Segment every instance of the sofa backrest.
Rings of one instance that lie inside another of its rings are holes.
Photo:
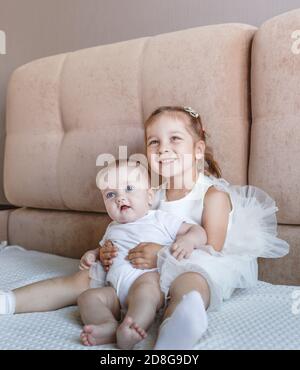
[[[199,111],[210,138],[208,144],[213,147],[215,156],[223,171],[223,176],[233,183],[247,184],[250,118],[249,91],[251,41],[256,29],[251,26],[240,24],[224,24],[196,28],[182,31],[87,49],[37,60],[17,69],[10,80],[7,101],[7,133],[5,149],[4,184],[6,197],[13,204],[22,208],[10,212],[8,223],[8,239],[11,244],[19,244],[29,248],[78,257],[86,250],[96,246],[108,222],[103,203],[95,182],[97,172],[96,159],[100,153],[110,153],[117,158],[119,145],[127,145],[129,155],[144,152],[144,131],[143,122],[156,107],[162,105],[189,105]]]

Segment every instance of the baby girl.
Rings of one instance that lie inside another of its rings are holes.
[[[150,210],[154,195],[150,187],[148,172],[139,162],[127,161],[118,161],[101,170],[97,177],[97,185],[101,190],[107,212],[112,220],[100,244],[102,246],[106,240],[110,240],[118,247],[119,253],[107,274],[98,260],[99,248],[88,252],[82,257],[80,265],[81,271],[69,276],[46,280],[25,286],[8,292],[0,291],[0,315],[27,312],[48,311],[74,304],[78,302],[82,319],[85,325],[81,334],[81,339],[84,345],[96,345],[116,342],[121,349],[130,349],[138,342],[146,337],[146,332],[153,321],[157,312],[164,304],[164,296],[160,289],[159,276],[156,268],[150,269],[135,269],[126,257],[130,249],[143,242],[151,242],[170,247],[170,252],[175,259],[188,258],[194,249],[199,248],[207,242],[206,233],[201,226],[191,223],[186,223],[187,219],[175,216],[160,210]],[[121,309],[127,309],[125,317],[120,324]]]
[[[81,268],[88,268],[92,287],[79,297],[79,306],[83,321],[87,324],[81,335],[82,340],[85,345],[91,345],[103,342],[103,330],[110,331],[112,338],[116,333],[116,338],[119,348],[129,349],[146,336],[146,331],[154,320],[157,310],[163,306],[164,298],[160,289],[157,269],[135,269],[126,258],[130,249],[142,242],[155,242],[170,247],[173,255],[188,258],[194,249],[206,243],[206,234],[201,226],[193,224],[186,223],[184,219],[159,210],[150,210],[153,200],[153,192],[150,188],[147,170],[137,162],[118,161],[116,165],[110,165],[102,170],[97,177],[97,185],[101,190],[107,212],[112,220],[100,244],[102,246],[106,240],[111,240],[118,248],[119,252],[107,274],[100,262],[96,261],[99,254],[99,248],[88,252],[81,258]],[[121,308],[129,308],[122,323],[118,325]],[[96,302],[111,302],[108,306]],[[103,179],[107,178],[108,182]]]

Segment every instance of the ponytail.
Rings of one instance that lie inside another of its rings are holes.
[[[208,147],[206,147],[204,157],[207,167],[204,168],[204,174],[207,175],[212,175],[218,178],[221,178],[221,170],[217,162],[214,158],[211,149]]]

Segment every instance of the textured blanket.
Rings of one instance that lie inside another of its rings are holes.
[[[219,311],[209,313],[209,329],[194,349],[300,349],[300,287],[284,286],[276,286],[259,281],[257,287],[246,290],[237,290],[229,301],[225,302]],[[115,344],[92,347],[84,347],[80,342],[79,337],[82,325],[78,308],[75,306],[51,312],[23,314],[8,316],[0,316],[0,349],[90,349],[116,349]],[[77,271],[79,262],[78,260],[32,251],[28,251],[16,246],[1,246],[0,251],[0,289],[11,289],[52,277],[66,275]],[[159,316],[156,321],[151,328],[146,339],[137,345],[135,349],[152,349],[159,324]]]

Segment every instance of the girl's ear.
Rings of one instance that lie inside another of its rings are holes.
[[[206,146],[203,140],[199,140],[195,145],[195,158],[199,160],[200,159],[204,158],[205,148]]]

